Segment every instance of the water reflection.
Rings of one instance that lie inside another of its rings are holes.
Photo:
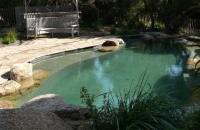
[[[166,39],[162,40],[148,40],[150,41],[141,40],[137,43],[131,44],[130,45],[128,41],[126,47],[127,48],[132,49],[134,51],[139,53],[156,54],[169,54],[173,53],[175,55],[181,55],[179,54],[183,55],[181,54],[182,52],[183,54],[188,56],[188,53],[185,47],[181,45],[177,44],[172,40],[174,39]]]
[[[157,93],[160,94],[160,93],[167,94],[182,101],[187,102],[189,98],[190,93],[188,92],[190,91],[186,86],[183,78],[183,74],[186,69],[185,69],[186,64],[185,64],[189,56],[189,54],[184,46],[177,44],[176,45],[172,39],[166,39],[164,40],[155,40],[157,41],[152,40],[148,41],[140,40],[141,41],[135,44],[129,44],[125,47],[130,49],[135,52],[144,54],[155,55],[155,59],[152,59],[156,62],[158,69],[157,67],[154,71],[159,71],[159,68],[163,68],[168,73],[158,78],[153,86]],[[170,60],[167,57],[166,59],[156,59],[156,55],[170,55],[172,54],[175,58],[175,63],[170,65],[171,64],[162,64],[163,60],[167,62]],[[144,64],[149,64],[145,62]],[[156,74],[155,72],[153,73]]]
[[[101,88],[101,92],[99,93],[109,92],[107,91],[112,91],[114,86],[113,83],[109,78],[105,77],[106,73],[104,72],[105,68],[108,68],[110,64],[108,61],[103,63],[101,63],[99,58],[96,58],[94,62],[95,70],[96,70],[94,74],[97,80],[101,82],[100,83],[102,87]]]

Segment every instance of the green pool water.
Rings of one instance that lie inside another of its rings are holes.
[[[174,44],[169,41],[160,41],[156,43],[146,42],[148,43],[135,39],[125,39],[126,45],[122,47],[118,50],[114,52],[105,53],[101,52],[91,51],[86,51],[74,53],[47,59],[38,63],[34,64],[34,69],[41,69],[46,70],[50,72],[50,77],[44,80],[39,88],[33,92],[25,95],[15,103],[17,108],[27,101],[37,96],[50,93],[57,94],[61,95],[66,102],[73,104],[83,105],[80,98],[80,93],[81,87],[85,86],[89,91],[89,93],[97,95],[110,91],[118,92],[129,88],[133,80],[133,87],[136,86],[142,73],[146,70],[149,75],[147,83],[151,85],[152,89],[155,89],[157,93],[165,93],[182,101],[187,102],[189,98],[190,94],[189,88],[187,88],[183,79],[183,74],[185,70],[185,63],[187,59],[188,55],[184,48],[180,45]],[[96,98],[95,104],[100,105],[102,102],[102,98]],[[147,90],[149,87],[147,84]]]

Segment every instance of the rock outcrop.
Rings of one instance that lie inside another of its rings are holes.
[[[153,36],[149,35],[145,35],[140,39],[147,41],[154,40],[155,38]]]
[[[125,42],[120,38],[116,39],[111,39],[107,40],[103,43],[101,47],[98,48],[99,51],[105,52],[109,52],[114,51],[120,48],[119,47],[119,46],[124,44]]]
[[[74,129],[79,129],[77,128],[82,127],[82,123],[93,125],[93,123],[89,115],[89,111],[87,108],[81,107],[76,105],[68,104],[58,95],[54,94],[45,94],[47,95],[42,95],[32,99],[20,107],[23,108],[29,108],[33,109],[40,110],[48,111],[54,113],[59,116],[59,117],[64,119],[67,120],[68,124]]]
[[[181,39],[178,39],[177,43],[180,44],[188,46],[192,46],[196,45],[196,43],[192,41],[189,41],[183,38],[179,38]]]
[[[32,68],[26,67],[29,69],[26,71],[22,71],[23,73],[27,72],[29,76],[26,76],[28,78],[24,78],[25,76],[20,76],[23,74],[18,73],[20,74],[12,73],[11,75],[16,79],[19,81],[17,82],[13,80],[9,80],[0,85],[0,109],[7,108],[13,108],[14,106],[14,101],[22,96],[23,92],[24,93],[30,92],[34,90],[40,85],[41,81],[49,76],[49,72],[42,70],[37,70],[33,71],[33,75],[30,76],[30,71],[28,73],[28,70],[30,70],[32,71]],[[19,71],[14,71],[16,69],[15,66],[12,70],[15,72],[21,72]],[[7,101],[9,102],[4,102]],[[19,68],[21,68],[20,66]]]
[[[66,118],[64,117],[69,117],[75,119],[84,119],[84,115],[88,113],[88,110],[85,108],[78,106],[70,104],[67,104],[59,95],[55,94],[45,94],[47,95],[42,95],[34,98],[30,100],[20,107],[23,108],[30,108],[43,110],[51,112],[56,113],[61,117]],[[75,114],[73,116],[73,113],[77,113]]]
[[[122,40],[124,39],[119,38],[117,39],[116,39],[119,43],[119,45],[122,45],[126,43]]]
[[[147,33],[147,34],[152,36],[158,39],[166,39],[173,38],[173,36],[165,34],[166,33],[158,32],[151,32]]]
[[[198,64],[197,65],[195,64],[200,60],[200,58],[193,58],[195,59],[191,58],[188,58],[187,65],[187,69],[190,70],[194,70],[198,68],[200,68],[200,63]],[[196,65],[196,67],[194,66]]]
[[[116,46],[123,45],[125,42],[120,38],[116,39],[110,39],[105,41],[102,45],[103,46]]]
[[[12,109],[0,110],[0,118],[1,130],[73,130],[73,129],[67,122],[60,118],[55,114],[47,111],[37,110],[29,108],[21,108],[19,109]]]
[[[6,82],[4,82],[4,83],[0,85],[0,97],[10,95],[14,93],[19,93],[20,91],[21,85],[15,81],[14,80],[10,80]]]
[[[28,63],[24,63],[20,64],[15,64],[11,67],[10,72],[10,77],[11,79],[16,81],[17,82],[22,82],[22,81],[31,77],[32,77],[32,64]]]
[[[189,36],[188,35],[187,40],[193,41],[200,42],[200,37],[196,36]]]

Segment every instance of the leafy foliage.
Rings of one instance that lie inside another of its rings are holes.
[[[115,26],[113,24],[110,29],[110,33],[113,35],[115,35],[117,31]]]
[[[145,6],[147,10],[148,10],[150,15],[157,14],[160,20],[164,23],[166,31],[174,33],[176,33],[178,32],[180,28],[188,18],[192,17],[196,12],[200,11],[200,2],[197,0],[192,1],[190,0],[183,0],[179,1],[175,0],[154,0],[144,0]]]
[[[101,30],[103,27],[101,23],[99,22],[96,22],[92,23],[92,28],[96,30]]]
[[[9,29],[3,36],[3,38],[1,42],[4,44],[9,44],[16,41],[18,37],[16,30],[12,28],[13,29]]]

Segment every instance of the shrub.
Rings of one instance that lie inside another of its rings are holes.
[[[135,29],[130,29],[124,28],[126,29],[122,29],[117,33],[120,35],[126,35],[137,34],[139,32]]]
[[[111,34],[114,35],[115,35],[117,31],[115,27],[116,26],[111,26],[110,31]]]
[[[103,27],[101,23],[99,22],[93,22],[92,24],[92,28],[96,30],[101,30]]]
[[[3,38],[2,43],[5,44],[10,44],[11,42],[10,37],[7,36]]]
[[[14,29],[10,29],[3,35],[2,42],[4,44],[9,44],[16,41],[18,37],[17,34],[16,30]]]
[[[87,89],[83,88],[81,92],[81,97],[91,112],[91,115],[94,119],[95,129],[100,130],[138,130],[136,129],[143,130],[178,130],[188,128],[190,122],[186,120],[187,115],[182,103],[172,98],[167,95],[156,95],[154,91],[149,87],[150,89],[145,92],[144,87],[146,86],[145,73],[141,77],[139,83],[135,88],[131,87],[129,90],[125,90],[116,95],[116,100],[113,92],[109,92],[101,95],[104,95],[103,105],[98,108],[92,104],[95,96],[88,94]]]
[[[17,33],[15,29],[9,29],[8,32],[8,34],[7,34],[11,41],[11,42],[15,42],[17,39],[18,38]]]

